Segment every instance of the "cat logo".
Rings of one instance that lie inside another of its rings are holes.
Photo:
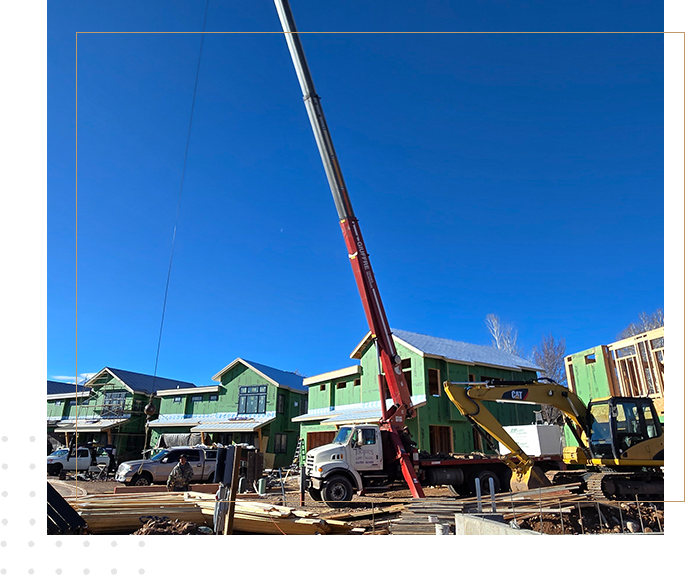
[[[506,392],[502,397],[502,399],[507,399],[515,401],[524,401],[528,394],[528,389],[517,389],[519,390],[514,390]]]

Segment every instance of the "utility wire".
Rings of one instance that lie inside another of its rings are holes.
[[[173,232],[171,251],[166,282],[160,326],[152,385],[152,397],[155,393],[155,383],[157,374],[161,344],[165,314],[168,296],[177,229],[178,225],[187,161],[196,97],[205,32],[207,15],[209,0],[206,0],[202,32],[193,93],[191,109],[183,162],[179,194],[177,205],[176,216]]]

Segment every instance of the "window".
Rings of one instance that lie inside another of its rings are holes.
[[[218,395],[216,394],[214,394],[209,396],[209,401],[212,402],[218,401]]]
[[[199,402],[203,401],[203,396],[201,395],[195,395],[191,397],[191,402]]]
[[[320,386],[320,390],[321,392],[326,391],[326,384],[323,384]]]
[[[412,390],[412,380],[411,363],[411,359],[403,359],[401,362],[401,367],[403,374],[408,387],[408,390],[411,396]]]
[[[115,417],[123,415],[127,392],[125,391],[121,391],[119,392],[106,392],[104,396],[102,414],[103,417]]]
[[[355,388],[356,386],[360,386],[361,385],[361,381],[360,379],[356,379],[355,378],[354,383]]]
[[[592,354],[585,356],[585,363],[588,364],[594,363],[596,362],[596,358],[595,354]]]
[[[173,403],[180,403],[182,400],[183,399],[179,396],[173,398]]]
[[[304,397],[301,404],[300,414],[304,414],[308,412],[308,398]]]
[[[277,408],[276,410],[278,414],[283,414],[285,411],[285,398],[284,394],[279,393],[277,396]]]
[[[75,406],[77,402],[75,401],[77,400],[73,399],[69,401],[69,406]]]
[[[440,371],[437,369],[428,369],[428,395],[439,396],[440,394]]]
[[[168,453],[167,459],[167,463],[176,463],[179,461],[181,454],[187,455],[186,456],[188,463],[199,462],[200,460],[200,455],[199,450],[173,450]]]
[[[469,374],[468,377],[468,381],[471,382],[475,382],[476,380],[475,374]]]
[[[275,433],[275,440],[274,453],[287,453],[287,435],[283,433]]]
[[[361,445],[374,445],[376,442],[376,436],[375,431],[376,430],[372,429],[365,428],[360,430],[361,434],[359,439]]]
[[[55,402],[55,406],[61,406],[63,403],[63,401],[61,400],[56,400]]]
[[[336,385],[336,389],[344,389],[346,388],[347,382],[343,381],[344,382],[338,382]]]
[[[266,404],[267,386],[245,386],[239,388],[238,409],[238,414],[262,413],[266,413]]]

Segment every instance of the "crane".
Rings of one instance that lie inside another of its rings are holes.
[[[398,431],[404,426],[405,419],[415,417],[415,412],[409,390],[401,369],[401,359],[396,349],[379,290],[357,219],[355,215],[326,121],[320,99],[316,91],[288,0],[274,0],[287,44],[301,88],[305,105],[338,215],[342,232],[368,324],[374,341],[379,365],[379,385],[381,401],[381,430],[388,431],[405,480],[414,498],[423,498],[424,494],[415,472],[410,456],[404,448]],[[386,409],[383,376],[392,400],[392,405]]]

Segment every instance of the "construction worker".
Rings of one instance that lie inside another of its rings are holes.
[[[404,448],[407,453],[411,453],[412,449],[418,445],[412,439],[411,434],[408,427],[404,426],[399,435],[402,442]]]
[[[191,480],[194,474],[193,469],[187,461],[187,458],[185,454],[181,454],[178,464],[172,470],[167,481],[167,491],[187,491]]]

